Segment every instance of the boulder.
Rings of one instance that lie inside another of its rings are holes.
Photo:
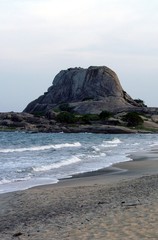
[[[116,112],[121,109],[133,108],[134,107],[139,107],[140,105],[136,102],[124,91],[116,74],[116,73],[107,67],[103,66],[100,67],[96,66],[92,66],[87,69],[79,68],[70,68],[59,72],[54,79],[52,86],[47,89],[49,90],[37,99],[32,102],[25,108],[24,112],[31,113],[46,113],[50,110],[58,107],[64,103],[68,103],[72,107],[75,112],[83,114],[90,113],[99,113],[104,110]]]
[[[153,122],[158,123],[158,115],[153,115],[151,118]]]

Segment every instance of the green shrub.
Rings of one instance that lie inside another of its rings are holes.
[[[59,105],[59,110],[67,112],[72,112],[72,109],[74,108],[70,107],[71,106],[67,103],[62,103],[64,104]]]
[[[137,112],[130,112],[126,114],[122,119],[124,121],[126,121],[128,126],[134,126],[132,127],[136,126],[141,125],[143,124],[143,120],[139,115]]]
[[[38,111],[34,112],[33,111],[33,115],[36,117],[40,117],[45,116],[44,112],[40,111],[36,112]]]
[[[135,99],[133,100],[141,106],[147,107],[144,102],[143,100],[139,99]]]
[[[56,114],[57,113],[61,112],[59,108],[55,107],[57,108],[53,108],[53,110]]]
[[[112,113],[107,111],[102,111],[99,115],[99,116],[101,120],[105,120],[111,117],[112,115]]]
[[[56,121],[62,123],[75,123],[76,121],[76,116],[75,118],[74,114],[67,112],[63,112],[59,113],[56,117]]]
[[[95,114],[86,114],[82,116],[81,119],[85,124],[90,124],[92,120],[93,121],[98,121],[99,119],[99,115]]]

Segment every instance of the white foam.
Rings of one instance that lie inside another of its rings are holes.
[[[106,156],[106,153],[102,152],[101,153],[93,155],[87,155],[86,158],[97,158]]]
[[[58,149],[68,147],[79,147],[82,145],[78,142],[72,144],[71,143],[59,144],[53,145],[53,147],[51,148]]]
[[[96,146],[92,146],[92,150],[93,148],[96,152],[100,151],[100,148]]]
[[[123,142],[118,138],[115,138],[110,141],[105,141],[106,143],[111,144],[111,143],[114,144],[118,144]]]
[[[0,185],[9,183],[13,182],[11,180],[7,180],[5,177],[4,179],[0,180]]]
[[[136,143],[138,142],[131,144],[132,146],[136,146],[140,145],[140,143]],[[130,145],[130,144],[129,143],[129,145]]]
[[[117,144],[108,144],[105,142],[101,144],[101,147],[105,147],[109,148],[110,147],[117,147],[119,145]]]
[[[24,148],[8,149],[0,149],[0,153],[7,153],[18,152],[33,151],[42,151],[52,149],[59,149],[69,147],[79,147],[82,145],[78,142],[74,142],[76,143],[66,143],[62,144],[48,145],[38,146],[34,147]]]
[[[151,143],[150,147],[158,147],[158,142],[156,142],[152,144]]]
[[[23,181],[27,181],[31,178],[30,177],[27,177],[23,178],[11,179],[11,180],[4,178],[1,180],[0,181],[0,185],[12,183],[17,182]]]
[[[50,170],[59,168],[65,166],[69,165],[74,164],[81,161],[81,159],[79,157],[75,156],[74,156],[71,158],[66,160],[60,161],[62,162],[55,163],[48,165],[46,165],[38,167],[33,167],[33,171],[37,172],[48,171]]]
[[[118,144],[122,143],[120,139],[119,138],[115,138],[109,141],[103,141],[103,143],[99,146],[104,147],[109,147],[107,148],[112,147],[117,147],[118,145]]]
[[[104,153],[100,153],[101,158],[102,157],[107,155]]]

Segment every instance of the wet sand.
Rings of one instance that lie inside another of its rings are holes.
[[[5,240],[17,239],[24,240],[59,240],[73,240],[114,239],[121,240],[126,239],[158,239],[158,229],[157,225],[158,215],[158,162],[155,156],[148,155],[148,157],[144,157],[140,154],[136,154],[135,161],[126,162],[117,164],[112,167],[95,172],[77,175],[70,179],[61,180],[58,184],[37,187],[23,191],[8,193],[0,195],[0,239]]]

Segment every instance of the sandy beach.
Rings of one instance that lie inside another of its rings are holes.
[[[23,240],[59,240],[66,239],[75,240],[80,239],[85,240],[100,239],[120,240],[127,239],[158,239],[158,230],[157,226],[158,212],[158,161],[149,154],[148,156],[143,158],[141,154],[134,155],[135,161],[126,162],[117,164],[109,168],[90,173],[77,175],[70,179],[61,180],[58,184],[49,185],[32,188],[24,191],[2,194],[0,196],[0,239],[5,240],[10,240],[14,239]]]

